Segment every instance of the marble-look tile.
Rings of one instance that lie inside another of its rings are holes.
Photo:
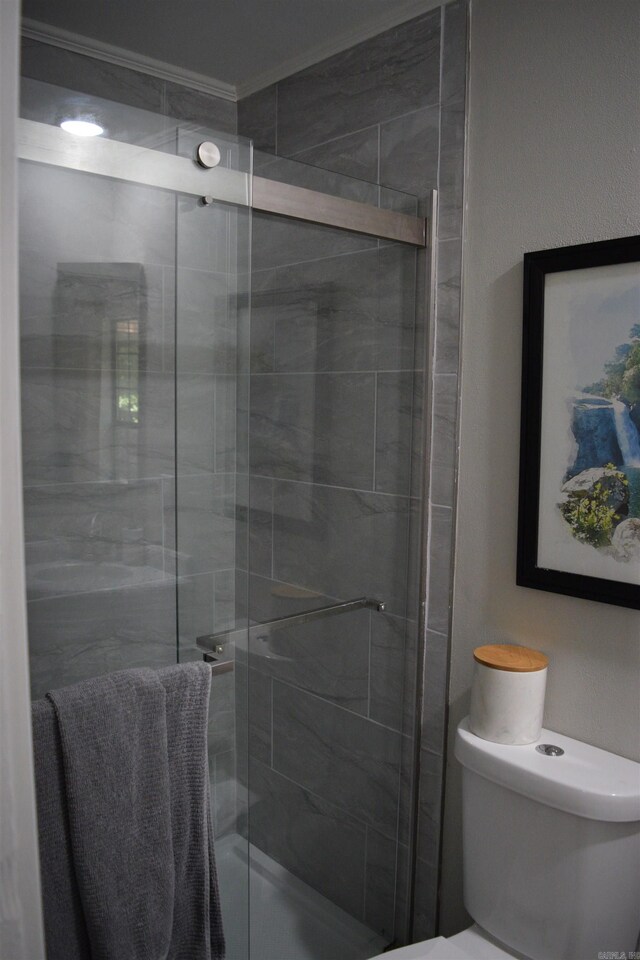
[[[157,553],[162,544],[162,493],[159,479],[129,483],[75,483],[25,487],[24,501],[25,540],[27,547],[27,562],[56,564],[87,561],[123,563],[128,566],[156,566],[162,569],[162,563],[157,561]]]
[[[427,105],[437,103],[439,99],[440,15],[439,9],[402,24],[287,78],[278,84],[278,152],[289,156],[313,145]]]
[[[436,302],[435,359],[435,372],[439,374],[457,374],[459,365],[460,333],[461,252],[461,239],[446,240],[438,243],[438,264]]]
[[[96,262],[56,263],[51,256],[35,252],[26,245],[21,251],[20,265],[21,315],[21,361],[23,366],[110,369],[116,365],[116,349],[126,343],[135,353],[139,369],[157,371],[162,370],[163,330],[163,272],[160,266],[128,263]]]
[[[179,474],[213,473],[215,469],[215,456],[217,415],[216,378],[208,375],[188,373],[179,375],[176,381],[176,469]]]
[[[214,575],[210,573],[189,577],[180,577],[176,583],[178,615],[178,651],[180,663],[186,660],[200,660],[203,656],[196,646],[197,637],[211,633],[215,629],[214,614]]]
[[[249,532],[248,512],[249,508],[249,485],[250,479],[247,473],[236,473],[235,478],[235,568],[247,571],[248,564],[249,546],[248,542]]]
[[[178,271],[178,282],[176,303],[177,313],[177,369],[179,377],[196,373],[221,374],[236,374],[236,339],[235,318],[229,310],[230,287],[228,277],[224,274],[181,268]]]
[[[25,76],[87,94],[162,113],[164,80],[123,67],[31,39],[23,38],[22,45],[21,72]]]
[[[216,675],[211,687],[211,692],[208,727],[208,737],[209,757],[227,753],[234,748],[236,731],[236,709],[235,694],[236,690],[235,671]]]
[[[245,628],[248,624],[249,600],[249,577],[246,571],[241,569],[236,566],[235,571],[235,620],[237,628]],[[238,650],[235,655],[238,656]]]
[[[169,480],[163,481],[165,527],[165,549],[169,559],[176,549],[175,542],[176,524],[178,541],[177,548],[179,576],[229,569],[234,567],[235,547],[235,499],[233,475],[202,475],[178,477],[177,518],[176,512],[175,481]]]
[[[295,156],[295,160],[374,184],[378,182],[379,151],[378,146],[379,135],[378,126],[374,125],[366,129],[351,133],[303,151]]]
[[[373,484],[374,440],[374,376],[370,374],[283,374],[253,376],[251,385],[250,468],[253,474],[366,489],[371,489]]]
[[[455,493],[455,474],[457,455],[457,410],[458,378],[454,375],[442,375],[436,374],[433,378],[433,420],[431,454],[431,482],[430,497],[432,502],[445,506],[452,506]]]
[[[398,310],[389,303],[383,314],[389,317],[388,325],[380,319],[380,258],[383,254],[376,249],[348,256],[332,257],[318,261],[295,264],[279,271],[276,292],[278,308],[275,336],[275,369],[279,372],[309,372],[374,369],[374,353],[378,353],[378,339],[384,340],[388,329],[395,330]]]
[[[237,475],[236,480],[236,566],[249,571],[252,574],[268,578],[272,576],[273,527],[273,481],[269,478],[255,476]]]
[[[274,678],[308,691],[360,715],[366,716],[368,704],[369,648],[369,611],[362,610],[271,631],[268,640],[262,640],[258,634],[251,637],[249,661],[254,669]]]
[[[439,835],[440,830],[442,795],[443,769],[444,760],[442,755],[431,751],[421,746],[420,753],[420,790],[418,828],[417,856],[425,861],[429,859],[433,838]]]
[[[30,251],[41,259],[49,277],[54,279],[59,264],[88,262],[109,264],[113,269],[115,264],[175,264],[174,197],[170,192],[151,187],[99,177],[86,177],[72,170],[33,164],[21,164],[19,189],[21,249]]]
[[[214,573],[214,625],[213,629],[217,632],[234,629],[236,625],[235,610],[236,605],[235,592],[235,569],[231,568],[227,570],[219,570]]]
[[[252,373],[269,373],[274,371],[275,329],[277,314],[277,269],[253,271],[251,277],[250,355],[250,368]]]
[[[444,750],[448,657],[449,640],[447,636],[427,630],[425,646],[423,689],[423,703],[421,746],[435,754],[442,754]]]
[[[272,683],[271,678],[258,671],[248,668],[244,663],[236,662],[236,725],[237,747],[239,756],[248,756],[250,760],[258,760],[271,767],[272,741]]]
[[[377,206],[379,189],[376,183],[360,179],[319,163],[315,164],[313,159],[305,160],[301,158],[315,154],[315,147],[312,151],[305,151],[296,158],[276,157],[256,152],[254,156],[254,171],[256,175],[271,180],[316,191],[321,193],[370,204]],[[329,158],[331,144],[321,144],[317,149],[321,151],[326,150]],[[340,161],[336,157],[336,165],[340,165]]]
[[[121,669],[144,666],[155,668],[175,664],[176,646],[175,615],[175,587],[172,578],[150,584],[32,601],[27,605],[32,698],[42,697],[48,690]]]
[[[441,101],[444,106],[463,103],[465,99],[468,49],[467,40],[469,2],[465,0],[454,0],[443,7],[444,22],[442,54],[442,81]]]
[[[230,750],[213,756],[210,765],[213,780],[212,801],[214,834],[217,840],[235,830],[236,816],[236,786],[235,763],[235,750]]]
[[[273,766],[275,770],[319,796],[337,805],[367,823],[383,831],[395,830],[398,813],[398,776],[400,764],[401,737],[397,733],[291,686],[273,681]]]
[[[176,233],[174,237],[177,264],[189,270],[199,270],[216,273],[228,273],[232,265],[231,258],[230,232],[232,225],[238,218],[236,213],[226,204],[216,202],[205,207],[197,197],[180,195],[177,202]]]
[[[465,109],[463,104],[441,108],[441,149],[439,175],[439,203],[438,234],[439,240],[461,236],[462,225],[464,177],[465,125]]]
[[[381,209],[389,210],[417,217],[419,204],[418,199],[413,195],[384,187],[380,187],[379,196],[379,205]],[[382,240],[378,242],[382,245],[387,242]]]
[[[416,288],[416,252],[414,248],[398,244],[382,246],[379,251],[378,267],[379,281],[379,305],[373,335],[373,352],[374,368],[380,370],[402,370],[413,369],[415,364]]]
[[[367,857],[365,885],[365,923],[390,942],[395,940],[404,941],[403,935],[407,917],[408,859],[408,851],[406,847],[368,827],[367,832]]]
[[[399,731],[405,728],[405,718],[409,720],[415,711],[415,670],[407,669],[408,661],[415,665],[415,625],[399,617],[393,617],[386,614],[373,614],[371,620],[370,700],[369,717],[379,723]]]
[[[249,819],[252,842],[303,881],[357,918],[363,915],[366,827],[334,804],[316,796],[284,778],[257,761],[253,761],[250,768],[251,793],[254,797],[249,814]]]
[[[250,391],[250,375],[240,374],[236,379],[236,437],[235,448],[236,468],[237,474],[247,474],[249,467],[249,413]]]
[[[427,623],[429,629],[439,633],[448,634],[450,617],[452,535],[452,511],[450,507],[431,506],[430,513],[431,534],[430,543],[430,572],[429,577]]]
[[[292,220],[253,210],[252,261],[253,269],[260,270],[330,257],[339,254],[347,254],[377,249],[377,241],[368,237],[330,228],[326,226]]]
[[[380,126],[380,181],[385,187],[397,189],[418,197],[425,197],[429,191],[437,188],[438,170],[440,109],[437,104],[391,120]]]
[[[237,129],[237,110],[235,102],[189,88],[183,85],[165,81],[165,105],[164,112],[170,117],[182,121],[188,121],[204,125],[215,131],[231,134],[235,134]]]
[[[408,495],[410,491],[410,474],[412,443],[413,403],[413,385],[414,373],[402,372],[378,373],[376,379],[377,388],[376,405],[375,489],[382,492]]]
[[[406,498],[277,480],[275,487],[274,506],[274,573],[277,578],[334,597],[349,599],[365,595],[386,601],[388,612],[403,615],[405,607],[408,504]]]
[[[253,140],[255,150],[264,151],[272,154],[276,153],[277,85],[273,84],[238,101],[237,105],[238,121],[238,133]]]
[[[237,380],[235,376],[226,376],[220,375],[216,377],[215,392],[215,473],[233,473],[236,468],[236,426],[237,394]]]
[[[138,423],[125,421],[116,404],[116,371],[25,368],[22,377],[22,425],[24,481],[29,484],[101,480],[129,480],[155,477],[174,470],[173,427],[174,414],[173,377],[140,372],[131,389],[138,402]]]
[[[439,872],[437,860],[424,861],[418,858],[416,862],[416,876],[414,904],[415,908],[412,938],[418,941],[435,937],[436,931],[438,900],[438,882]]]

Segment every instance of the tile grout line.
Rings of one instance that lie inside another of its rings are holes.
[[[304,695],[308,696],[338,710],[348,713],[351,716],[366,723],[372,724],[379,728],[391,733],[400,738],[401,742],[409,736],[400,729],[392,727],[361,713],[355,711],[323,696],[305,688],[301,687],[294,683],[280,678],[272,676],[271,679],[273,683],[278,683],[284,686],[297,691]]]

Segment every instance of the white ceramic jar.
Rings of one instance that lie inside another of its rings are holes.
[[[540,738],[543,718],[548,659],[544,654],[529,648],[503,644],[480,646],[474,650],[475,668],[469,718],[469,727],[472,732],[483,739],[499,743],[518,745],[531,743]]]

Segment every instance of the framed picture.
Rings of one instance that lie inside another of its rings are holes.
[[[524,258],[524,326],[517,579],[519,585],[640,609],[640,236],[527,253]]]

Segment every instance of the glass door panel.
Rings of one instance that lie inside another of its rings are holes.
[[[196,648],[197,636],[236,625],[236,425],[239,317],[246,314],[250,215],[240,201],[251,168],[250,145],[199,127],[34,81],[23,81],[20,182],[23,433],[29,632],[33,697],[78,680],[133,666],[158,667],[203,656]],[[229,960],[243,960],[248,954],[248,868],[245,803],[237,784],[238,742],[243,742],[239,718],[247,715],[232,672],[213,676],[209,731],[212,808]],[[196,144],[213,139],[221,149],[220,183],[240,198],[236,204],[200,202],[217,180],[193,160]],[[85,146],[58,127],[60,119],[80,111],[101,119],[102,142]]]
[[[293,956],[328,960],[371,957],[405,933],[414,713],[410,677],[415,674],[416,566],[411,560],[412,523],[417,517],[415,465],[419,464],[422,367],[421,331],[416,323],[416,249],[408,246],[253,211],[252,288],[247,390],[248,457],[239,468],[237,494],[247,528],[239,578],[247,577],[248,655],[235,667],[247,684],[249,709],[247,784],[251,866],[251,956],[262,960]],[[416,199],[306,165],[256,154],[255,174],[355,200],[416,214]],[[337,612],[280,622],[282,618],[335,606]],[[361,598],[385,604],[381,612],[375,603],[341,611],[339,605]]]
[[[31,80],[22,80],[22,118],[43,134],[59,140],[59,164],[21,160],[19,170],[20,240],[22,428],[29,637],[33,697],[39,697],[51,689],[121,668],[168,665],[176,661],[176,607],[174,574],[168,553],[166,532],[172,522],[163,508],[165,479],[174,473],[174,367],[165,362],[172,353],[173,327],[165,325],[167,280],[176,272],[174,193],[112,176],[84,173],[65,165],[77,153],[79,138],[60,130],[58,123],[81,108],[101,117],[106,136],[174,153],[176,124],[164,117]]]

